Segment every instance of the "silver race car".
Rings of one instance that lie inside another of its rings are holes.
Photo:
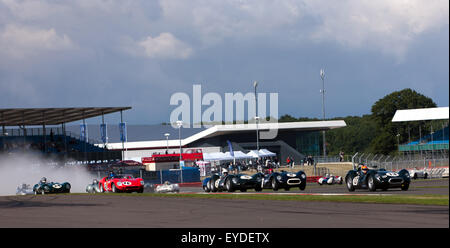
[[[89,193],[102,193],[101,189],[100,191],[99,183],[97,179],[94,179],[92,183],[86,186],[86,192]]]
[[[159,185],[155,188],[155,193],[178,193],[180,192],[180,188],[178,184],[173,184],[167,181],[163,183],[165,184]]]

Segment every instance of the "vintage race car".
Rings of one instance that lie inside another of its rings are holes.
[[[215,174],[210,177],[203,179],[202,186],[205,192],[215,192],[219,191],[219,192],[223,191],[234,192],[235,190],[239,190],[244,193],[248,189],[257,189],[261,184],[261,178],[257,174],[253,175],[239,174],[229,174],[224,176],[220,176],[217,174]]]
[[[33,190],[34,194],[43,194],[62,193],[70,193],[71,186],[70,183],[66,182],[63,183],[47,182],[47,179],[45,177],[40,180],[40,182],[34,185]]]
[[[326,184],[330,185],[335,184],[342,184],[343,182],[343,180],[341,176],[337,176],[329,175],[328,174],[318,179],[317,182],[320,185]]]
[[[366,173],[360,167],[356,170],[349,170],[345,178],[346,185],[349,191],[353,191],[356,189],[368,189],[371,191],[375,191],[378,189],[386,190],[390,188],[400,188],[405,191],[408,190],[411,181],[409,173],[405,168],[397,172],[389,171],[384,170],[386,169],[368,169]]]
[[[27,195],[34,194],[33,188],[28,184],[22,183],[24,184],[22,184],[18,186],[16,191],[16,195]]]
[[[131,175],[124,174],[126,175],[116,175],[105,177],[100,180],[99,185],[100,192],[112,192],[116,193],[121,192],[134,192],[143,193],[144,189],[144,180],[141,178],[135,178]]]
[[[421,178],[427,179],[429,175],[428,170],[424,169],[426,168],[419,169],[418,167],[414,167],[416,168],[409,170],[409,172],[410,176],[414,179]]]
[[[156,187],[154,191],[156,192],[154,193],[178,193],[180,192],[180,188],[178,184],[171,184],[170,182],[166,181],[165,183],[157,186]]]
[[[284,171],[279,172],[275,172],[268,174],[259,173],[257,174],[261,179],[261,184],[258,186],[257,191],[264,189],[271,189],[275,191],[281,188],[283,188],[287,191],[294,187],[299,187],[300,190],[304,190],[306,187],[306,180],[307,178],[305,172],[299,171],[296,173]]]
[[[86,192],[89,193],[102,193],[102,191],[100,189],[100,185],[97,179],[94,179],[92,183],[87,185],[86,188]]]

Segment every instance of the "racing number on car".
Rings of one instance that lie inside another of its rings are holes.
[[[353,185],[356,186],[358,185],[359,177],[360,176],[357,176],[353,178]]]

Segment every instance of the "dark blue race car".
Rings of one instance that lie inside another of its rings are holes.
[[[244,192],[249,189],[253,189],[257,190],[261,183],[261,178],[257,174],[253,175],[239,174],[229,174],[225,173],[227,174],[221,176],[217,174],[215,174],[210,177],[203,179],[202,186],[205,192],[219,192],[224,191],[233,192],[237,190]]]
[[[280,171],[282,172],[277,172],[262,174],[264,173],[258,173],[258,175],[261,179],[261,184],[258,188],[258,190],[267,189],[271,189],[275,191],[281,188],[285,189],[287,191],[294,187],[298,187],[300,190],[304,190],[306,187],[306,180],[307,178],[305,172],[299,171],[295,173],[294,172]]]
[[[375,169],[377,168],[370,169],[364,165],[359,165],[358,169],[348,171],[345,180],[347,187],[348,191],[353,191],[356,189],[368,189],[371,191],[375,191],[378,189],[386,190],[390,188],[400,188],[405,191],[409,189],[409,187],[411,180],[409,173],[405,168],[397,172],[391,171],[387,171],[384,169]]]

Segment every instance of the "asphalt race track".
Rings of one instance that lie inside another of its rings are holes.
[[[70,195],[6,196],[0,197],[0,227],[120,227],[183,228],[194,227],[199,228],[218,227],[231,228],[236,227],[249,228],[253,227],[266,228],[292,227],[296,228],[309,227],[439,227],[449,228],[449,206],[433,206],[385,204],[319,202],[279,201],[263,200],[209,199],[162,197],[154,197],[130,195],[99,194],[95,195],[85,194],[68,194]],[[379,191],[375,193],[416,194],[448,194],[448,179],[413,182],[409,191],[391,190],[385,192]],[[325,191],[329,193],[348,193],[343,185],[321,186],[314,184],[309,184],[303,193]],[[368,191],[358,191],[354,193],[368,193]],[[191,187],[183,190],[193,190]],[[290,193],[296,192],[291,189]]]

